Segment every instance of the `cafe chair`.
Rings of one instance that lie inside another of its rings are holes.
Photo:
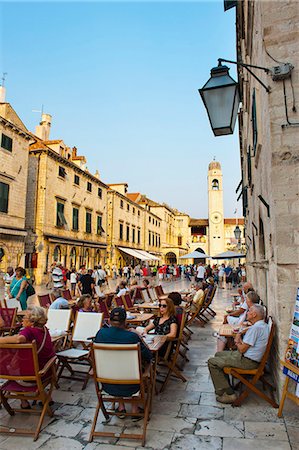
[[[69,301],[73,300],[72,299],[72,296],[70,290],[68,289],[63,290],[61,291],[62,295],[63,298]]]
[[[156,296],[158,299],[164,295],[165,295],[164,291],[161,285],[158,285],[154,287],[154,291],[155,289]]]
[[[143,289],[139,287],[137,287],[134,292],[133,298],[133,302],[142,303],[145,301],[143,295]]]
[[[130,293],[125,293],[127,294],[122,295],[122,299],[123,303],[125,306],[126,311],[136,311],[136,307],[135,307],[132,299]]]
[[[8,298],[10,299],[4,299],[4,302],[5,308],[16,308],[18,313],[19,312],[22,311],[21,305],[19,301],[17,299],[13,298]]]
[[[101,327],[103,319],[103,313],[87,312],[77,312],[75,320],[69,348],[57,353],[57,356],[59,361],[58,382],[60,378],[64,378],[81,381],[84,381],[82,389],[83,391],[86,387],[89,379],[90,362],[89,355],[91,342]],[[72,366],[73,364],[86,367],[88,371],[75,370]],[[70,372],[70,376],[62,375],[65,368]],[[76,377],[75,374],[79,374]]]
[[[266,385],[271,389],[271,394],[275,389],[264,377],[265,372],[265,368],[271,349],[272,344],[274,336],[274,323],[271,317],[269,315],[268,321],[269,333],[270,331],[267,346],[262,359],[257,369],[248,370],[239,368],[227,367],[223,369],[225,374],[237,379],[245,388],[238,398],[233,402],[232,406],[240,406],[248,396],[251,391],[271,404],[274,408],[278,408],[279,406],[273,398],[268,396],[261,390],[257,386],[258,381],[261,381],[264,389]]]
[[[143,298],[145,302],[151,302],[155,299],[152,299],[149,288],[145,288],[142,293],[143,293]]]
[[[72,310],[68,309],[47,309],[47,316],[48,320],[46,325],[50,332],[51,336],[61,330],[61,335],[65,334],[65,337],[63,347],[65,346],[70,328],[71,322]]]
[[[150,406],[152,391],[152,366],[148,365],[148,369],[144,374],[142,371],[142,365],[140,348],[140,344],[107,344],[93,343],[91,350],[91,357],[93,368],[93,373],[98,401],[90,433],[89,442],[93,441],[94,437],[112,437],[134,439],[140,439],[143,447],[145,445],[147,424],[150,413]],[[110,416],[119,414],[110,406],[116,402],[122,401],[126,404],[135,404],[143,406],[138,413],[127,412],[125,416],[136,417],[143,417],[142,433],[138,434],[135,430],[130,433],[121,432],[115,434],[111,429],[111,427],[107,427],[107,431],[96,431],[96,427],[99,413],[101,409],[105,419],[104,424],[109,422]],[[104,391],[102,385],[104,383],[116,385],[123,384],[129,385],[134,384],[140,385],[139,391],[130,397],[116,397],[109,394]],[[110,410],[106,406],[107,402],[110,407]]]
[[[2,318],[4,322],[4,326],[0,328],[0,335],[2,335],[6,334],[10,335],[14,334],[19,331],[22,326],[22,324],[20,323],[16,323],[17,313],[17,308],[2,308],[1,306],[0,311],[0,315]]]
[[[108,309],[107,300],[105,299],[100,299],[98,303],[100,312],[103,314],[103,320],[106,322],[108,322],[110,318],[109,307]]]
[[[49,307],[52,303],[52,299],[50,295],[51,294],[46,294],[42,295],[37,295],[40,306],[46,309],[50,308]]]
[[[183,333],[185,325],[186,319],[186,315],[183,310],[178,319],[179,328],[176,338],[169,340],[167,350],[164,356],[159,359],[159,365],[163,365],[167,368],[167,372],[161,380],[161,373],[159,373],[160,377],[156,380],[163,383],[160,389],[160,393],[164,391],[169,380],[171,375],[180,379],[184,382],[188,381],[187,380],[182,373],[180,368],[178,364],[178,358],[180,354],[181,345],[183,338]]]
[[[0,428],[0,433],[21,435],[32,435],[35,441],[37,441],[46,412],[50,417],[54,417],[49,403],[56,378],[56,367],[55,365],[56,357],[51,358],[42,370],[39,369],[37,349],[35,340],[29,344],[0,344],[0,378],[8,381],[0,386],[0,396],[2,404],[10,416],[14,416],[17,413],[26,413],[41,415],[35,430],[25,428],[26,422],[24,420],[24,428],[14,428],[13,421],[7,426],[4,425],[4,421],[2,416]],[[21,407],[13,407],[8,400],[17,400],[28,400],[29,401],[42,402],[42,409],[21,409]],[[26,381],[31,383],[26,386],[17,382]]]

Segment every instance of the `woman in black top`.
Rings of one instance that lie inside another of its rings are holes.
[[[156,317],[152,323],[145,328],[144,333],[148,333],[150,331],[154,329],[154,333],[160,335],[164,335],[171,339],[177,337],[178,327],[177,320],[175,316],[175,307],[172,300],[170,298],[160,299],[159,307],[160,311],[160,317]],[[164,356],[168,346],[168,343],[166,342],[159,351],[160,356]]]

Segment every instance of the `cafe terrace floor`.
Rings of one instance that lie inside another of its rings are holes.
[[[215,353],[216,340],[212,335],[219,327],[222,322],[224,310],[230,303],[232,291],[218,290],[212,305],[218,315],[204,328],[192,326],[194,333],[190,342],[188,355],[190,362],[185,365],[184,374],[189,380],[185,383],[175,379],[170,381],[164,393],[154,397],[152,416],[147,428],[146,449],[190,450],[194,449],[207,450],[245,450],[249,449],[268,450],[299,450],[299,415],[298,408],[287,400],[284,412],[284,418],[278,419],[276,410],[253,394],[246,400],[244,405],[238,408],[216,402],[212,384],[207,367],[207,359]],[[96,397],[93,380],[90,380],[85,391],[81,391],[82,383],[68,380],[60,380],[60,389],[54,392],[53,397],[55,401],[55,417],[51,419],[47,417],[44,422],[44,426],[38,440],[34,443],[31,437],[23,437],[0,435],[0,450],[30,449],[57,450],[130,450],[142,448],[139,441],[105,438],[98,438],[92,443],[87,442],[96,405]],[[14,423],[26,425],[37,418],[22,414],[10,419],[3,408],[0,412],[0,424],[5,425]],[[117,431],[139,427],[141,423],[133,423],[128,419],[122,420],[114,416],[108,426]],[[163,283],[164,291],[181,290],[189,287],[186,281]],[[99,427],[103,426],[99,420]]]

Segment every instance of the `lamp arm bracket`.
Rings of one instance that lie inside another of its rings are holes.
[[[265,85],[249,68],[255,68],[259,69],[264,70],[267,74],[270,73],[270,69],[260,66],[243,63],[239,61],[234,61],[221,58],[218,58],[218,65],[221,66],[221,62],[225,62],[237,65],[238,66],[244,67],[259,83],[263,86],[268,93],[270,93],[270,87]]]

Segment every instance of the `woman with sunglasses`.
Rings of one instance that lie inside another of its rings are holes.
[[[177,334],[178,328],[177,320],[175,314],[175,307],[173,301],[169,298],[164,298],[166,299],[161,299],[159,305],[160,317],[156,317],[153,322],[144,329],[144,333],[148,333],[150,331],[154,329],[155,334],[168,336],[166,337],[171,338],[176,338]],[[163,356],[165,354],[168,344],[167,342],[159,351],[160,356]]]

